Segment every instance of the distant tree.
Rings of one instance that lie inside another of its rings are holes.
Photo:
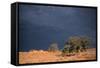
[[[87,48],[90,44],[90,39],[87,37],[73,36],[72,38],[71,36],[68,40],[67,42],[66,40],[64,47],[62,51],[64,53],[70,53],[77,52],[77,53],[81,51],[86,51]]]
[[[86,51],[87,47],[91,44],[91,41],[89,37],[80,37],[81,39],[81,51]]]
[[[73,53],[73,48],[74,50],[73,46],[69,45],[71,44],[65,43],[64,48],[62,50],[62,54],[63,56],[68,55],[70,55],[70,53]]]
[[[70,45],[66,44],[65,43],[63,50],[61,50],[65,53],[68,53],[70,48]]]
[[[59,50],[58,45],[55,41],[54,43],[50,44],[50,45],[48,49],[48,51],[58,51]]]
[[[68,41],[69,44],[73,47],[72,51],[79,52],[81,48],[81,40],[79,36],[72,36],[74,37],[70,37]]]

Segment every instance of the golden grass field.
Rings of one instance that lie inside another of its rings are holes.
[[[85,52],[81,52],[74,54],[76,55],[65,56],[61,56],[62,52],[58,51],[56,52],[52,52],[41,50],[32,50],[28,52],[19,52],[19,64],[35,63],[40,63],[53,62],[57,62],[70,61],[75,61],[88,60],[95,60],[96,58],[96,49],[94,48],[90,48],[92,49],[87,49],[87,51]]]

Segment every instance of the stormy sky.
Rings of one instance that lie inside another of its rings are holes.
[[[92,42],[91,46],[89,47],[95,47],[96,45],[96,9],[94,8],[90,8],[74,7],[65,7],[51,6],[35,5],[19,5],[19,50],[22,51],[27,51],[33,49],[44,49],[44,50],[48,49],[49,45],[53,42],[57,42],[60,49],[63,48],[65,41],[68,40],[69,37],[74,36],[86,36],[90,38],[91,38]]]

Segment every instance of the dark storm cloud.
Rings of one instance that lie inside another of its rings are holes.
[[[92,38],[94,42],[94,44],[97,44],[95,43],[96,37],[96,17],[95,13],[96,15],[96,10],[92,8],[84,8],[68,7],[61,7],[45,6],[29,5],[20,5],[19,12],[19,17],[20,15],[19,19],[20,23],[19,21],[20,26],[19,27],[20,31],[18,32],[20,32],[19,36],[21,37],[19,37],[20,43],[20,50],[38,49],[47,49],[50,43],[54,41],[58,43],[60,48],[62,48],[65,41],[66,39],[67,41],[68,37],[76,35],[81,36],[88,36]],[[93,45],[90,47],[94,47],[95,45]]]

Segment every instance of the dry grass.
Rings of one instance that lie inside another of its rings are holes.
[[[41,50],[32,50],[28,52],[19,52],[19,64],[23,64],[32,63],[39,63],[52,62],[57,62],[70,61],[74,61],[87,60],[95,60],[96,58],[96,49],[94,48],[90,49],[89,49],[85,52],[81,52],[76,54],[72,56],[61,56],[62,53],[60,51],[54,52],[45,51]]]

